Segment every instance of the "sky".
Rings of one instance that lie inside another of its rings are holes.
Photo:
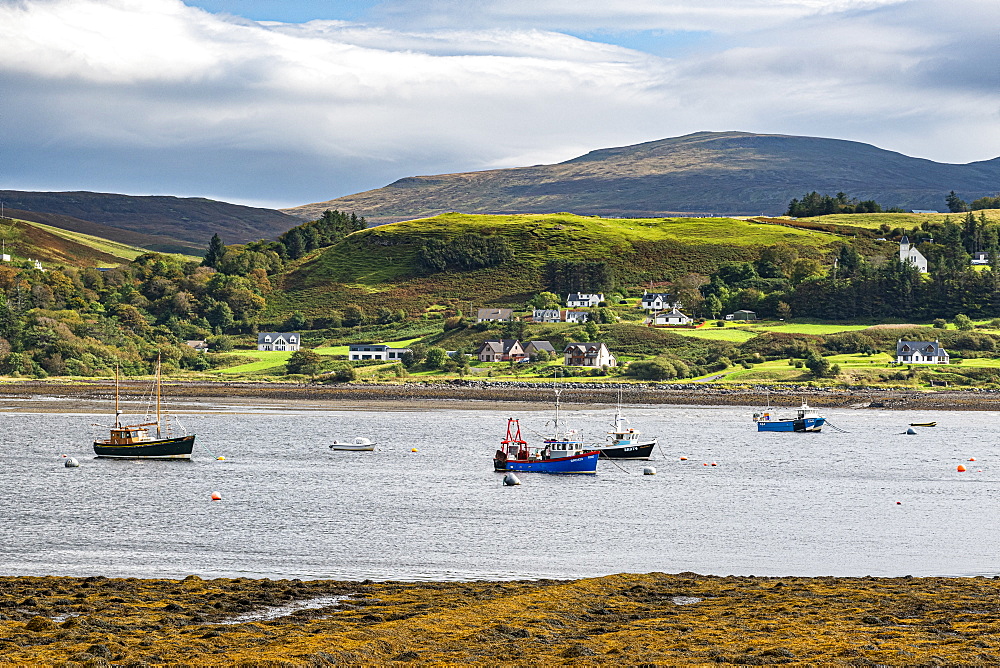
[[[849,139],[940,162],[963,163],[1000,157],[1000,2],[993,0],[523,0],[0,0],[0,189],[56,191],[70,190],[205,197],[255,206],[290,207],[382,187],[402,177],[556,163],[601,148],[633,144],[702,131],[742,131]]]

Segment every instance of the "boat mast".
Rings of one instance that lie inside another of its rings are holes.
[[[161,394],[160,390],[161,368],[161,357],[159,353],[158,356],[156,370],[156,429],[158,439],[161,435],[160,414],[160,398]]]
[[[119,367],[116,362],[115,373],[115,427],[120,428],[120,415],[121,413],[119,407]]]

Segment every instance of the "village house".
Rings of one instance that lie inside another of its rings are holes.
[[[488,340],[483,343],[477,351],[477,357],[479,361],[484,362],[513,361],[518,362],[528,359],[528,356],[525,352],[519,341],[512,339],[504,339],[500,340]]]
[[[986,265],[990,263],[989,253],[984,251],[978,251],[973,253],[971,263],[973,265]]]
[[[605,366],[612,367],[617,366],[617,360],[604,343],[592,342],[588,343],[569,343],[564,350],[564,366],[577,366],[601,368]]]
[[[300,348],[300,337],[298,333],[258,332],[258,351],[298,351]]]
[[[513,321],[513,310],[508,308],[480,308],[477,312],[477,322],[493,321],[498,322],[509,322]]]
[[[197,351],[202,352],[208,351],[209,347],[205,340],[188,340],[184,343],[190,347]]]
[[[664,293],[650,293],[645,291],[640,304],[640,308],[650,311],[658,311],[675,308],[681,308],[681,303],[673,301],[671,294]]]
[[[574,308],[586,308],[598,306],[601,302],[605,301],[605,297],[603,293],[572,293],[567,296],[566,303],[567,307]]]
[[[397,348],[389,346],[386,344],[351,344],[349,347],[349,360],[401,360],[404,354],[412,350],[408,348]]]
[[[758,320],[755,312],[748,310],[742,309],[726,315],[724,320],[743,320],[747,321],[754,320]]]
[[[908,238],[905,234],[900,241],[899,256],[900,262],[913,264],[921,273],[928,273],[928,265],[927,260],[914,245],[910,243]]]
[[[543,351],[554,357],[556,356],[556,352],[550,341],[530,341],[522,347],[525,353],[529,358],[539,352]]]
[[[675,308],[670,311],[656,314],[653,318],[653,325],[690,325],[693,321],[693,319]]]
[[[589,318],[589,314],[587,311],[579,310],[566,310],[564,313],[564,321],[568,323],[575,323],[579,324],[586,323]]]
[[[560,309],[533,309],[532,320],[535,323],[556,323],[561,322],[561,313]]]
[[[916,364],[950,364],[950,357],[937,340],[933,341],[904,341],[899,338],[896,349],[897,363]]]

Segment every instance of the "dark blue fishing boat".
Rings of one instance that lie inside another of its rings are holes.
[[[761,412],[755,413],[753,418],[757,425],[758,431],[789,432],[820,432],[822,427],[826,423],[826,418],[820,415],[818,411],[808,406],[804,399],[794,417],[778,417],[772,408],[768,408]]]
[[[496,471],[534,472],[560,474],[595,474],[597,463],[600,453],[592,448],[585,448],[583,443],[573,438],[574,432],[560,432],[559,407],[559,396],[560,390],[556,390],[556,416],[553,422],[555,429],[555,436],[544,440],[541,446],[530,446],[521,436],[519,421],[509,417],[506,436],[494,456],[494,467]]]

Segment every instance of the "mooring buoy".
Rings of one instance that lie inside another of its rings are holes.
[[[512,472],[507,472],[503,479],[503,484],[506,486],[514,486],[522,484],[517,476]]]
[[[649,466],[643,468],[643,475],[655,475],[656,471],[655,467]]]
[[[64,462],[64,466],[68,468],[74,468],[80,466],[79,461],[74,458],[69,458]]]
[[[908,428],[906,432],[904,432],[908,435],[915,435],[916,433],[916,431],[912,428]]]

